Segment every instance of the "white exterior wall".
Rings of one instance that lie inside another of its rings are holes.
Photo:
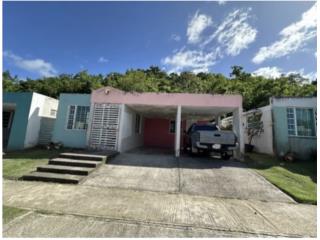
[[[126,105],[124,103],[121,107],[120,122],[118,145],[119,152],[124,152],[135,148],[141,146],[143,146],[143,129],[144,119],[142,115],[139,116],[141,116],[140,125],[140,134],[136,133],[135,132],[135,127],[136,113],[130,108]]]
[[[264,107],[262,107],[258,109],[262,111],[262,120],[264,128],[264,131],[258,136],[254,136],[252,143],[255,146],[254,151],[261,153],[271,154],[273,155],[274,154],[273,147],[273,128],[272,113],[271,106],[269,105]],[[249,142],[248,135],[246,130],[247,124],[247,120],[248,112],[244,112],[242,115],[242,120],[243,138],[244,144],[248,144]],[[221,121],[221,125],[225,127],[230,124],[233,124],[233,117],[230,117],[226,118]]]
[[[258,108],[258,109],[262,111],[262,115],[261,119],[263,123],[263,127],[264,131],[259,135],[253,137],[252,143],[254,146],[254,151],[256,152],[269,154],[273,155],[274,154],[273,147],[273,128],[272,115],[271,106],[269,105],[264,107]],[[246,129],[247,125],[247,116],[245,112],[243,116],[244,126],[244,132],[245,130],[244,139],[246,144],[248,144],[249,140],[248,139],[248,135],[245,129]]]
[[[50,115],[51,108],[57,110],[58,106],[58,100],[42,95],[37,93],[33,93],[30,108],[28,119],[28,123],[26,133],[24,145],[25,148],[27,148],[35,146],[38,144],[41,121],[42,117],[49,117],[56,118]]]
[[[41,115],[43,117],[52,118],[56,118],[56,115],[51,115],[51,110],[55,110],[57,114],[57,111],[59,102],[58,100],[50,97],[45,96],[45,100],[44,104],[42,108]],[[41,94],[36,94],[39,95]]]

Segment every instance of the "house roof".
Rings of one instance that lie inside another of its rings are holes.
[[[105,87],[92,91],[91,102],[94,103],[118,103],[140,105],[171,106],[176,106],[203,107],[229,107],[233,108],[242,107],[242,95],[231,95],[209,94],[176,93],[165,93],[145,92],[141,93],[135,92],[125,92],[115,88],[109,87]]]

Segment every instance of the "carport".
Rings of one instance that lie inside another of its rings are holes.
[[[107,148],[124,152],[139,146],[143,146],[144,132],[148,118],[159,119],[175,120],[174,147],[175,156],[179,158],[181,149],[182,134],[181,125],[187,125],[194,120],[213,119],[219,124],[221,116],[227,113],[232,113],[234,119],[233,129],[238,137],[239,142],[239,146],[234,155],[239,158],[244,151],[243,134],[241,126],[242,102],[242,95],[236,95],[195,94],[185,93],[148,93],[126,92],[109,87],[105,87],[92,92],[91,101],[91,109],[89,129],[88,145],[97,148]],[[155,130],[158,126],[156,121],[151,128]],[[160,137],[155,134],[151,137],[156,140]],[[102,139],[104,135],[106,139]]]

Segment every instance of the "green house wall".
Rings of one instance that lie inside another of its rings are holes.
[[[273,126],[274,142],[274,147],[275,151],[278,156],[282,156],[288,152],[291,151],[296,153],[300,159],[306,160],[310,159],[311,152],[317,149],[317,137],[297,137],[288,135],[287,116],[286,107],[276,107],[274,106],[272,110],[273,114],[273,120],[274,128]]]
[[[15,110],[14,116],[11,127],[7,149],[9,151],[16,150],[20,150],[24,149],[24,145],[27,127],[30,108],[33,94],[32,92],[18,93],[13,93],[3,92],[3,104],[9,103],[16,105]]]
[[[59,100],[59,104],[57,113],[57,117],[55,123],[52,140],[54,142],[58,142],[62,143],[65,147],[80,148],[85,148],[86,146],[87,130],[73,129],[67,129],[66,127],[68,114],[68,110],[70,105],[90,106],[90,94],[60,94]]]

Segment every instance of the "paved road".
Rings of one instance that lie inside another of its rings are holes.
[[[98,237],[178,237],[246,237],[269,236],[238,232],[222,231],[196,227],[182,226],[177,226],[165,224],[153,223],[143,223],[139,222],[102,218],[71,215],[47,214],[30,211],[28,214],[13,222],[5,227],[4,232],[5,232],[4,237],[46,237],[85,237],[87,238]]]
[[[276,202],[266,202],[255,200],[245,200],[221,198],[191,195],[182,193],[170,193],[151,191],[140,191],[129,189],[98,187],[81,185],[77,186],[34,182],[26,182],[5,180],[3,184],[3,205],[30,209],[30,213],[15,220],[4,226],[4,236],[8,237],[45,236],[58,236],[60,231],[63,236],[77,237],[86,236],[191,236],[245,236],[260,235],[283,236],[316,236],[316,206],[292,203]],[[163,235],[157,235],[162,231]],[[42,213],[45,211],[50,214]]]

